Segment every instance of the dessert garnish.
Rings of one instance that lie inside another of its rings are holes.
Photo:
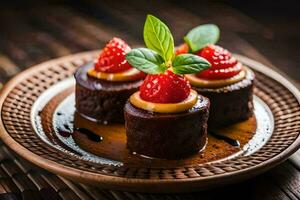
[[[219,27],[213,24],[205,24],[196,27],[189,31],[187,35],[184,38],[185,43],[187,44],[189,48],[188,51],[192,53],[198,52],[200,50],[205,47],[209,44],[215,44],[219,40],[220,34],[220,32]]]
[[[114,37],[104,48],[101,52],[98,59],[95,63],[94,68],[90,69],[88,72],[89,75],[96,78],[111,81],[125,81],[136,80],[144,77],[144,74],[139,71],[131,66],[127,61],[125,55],[127,53],[131,50],[130,46],[123,41],[122,39]]]
[[[239,63],[237,61],[228,50],[216,45],[208,45],[201,50],[196,54],[207,59],[211,64],[211,68],[202,72],[197,74],[197,77],[205,79],[208,79],[217,80],[230,78],[240,73],[242,69],[242,65]]]
[[[121,39],[116,37],[108,42],[101,52],[96,62],[88,62],[78,68],[74,75],[76,82],[76,90],[75,95],[76,105],[76,111],[83,117],[89,120],[102,124],[123,123],[124,119],[123,109],[125,104],[131,95],[138,90],[144,79],[146,74],[131,66],[126,59],[125,54],[129,52],[132,49]]]
[[[194,90],[192,90],[189,95],[185,100],[178,103],[154,103],[147,101],[143,100],[141,97],[140,92],[137,92],[133,94],[130,98],[130,102],[137,107],[142,109],[149,110],[153,112],[166,113],[172,113],[181,112],[185,111],[194,106],[197,102],[197,97],[198,95],[196,91]]]
[[[178,55],[186,53],[189,53],[189,46],[185,43],[182,44],[175,49],[175,54]]]
[[[168,70],[165,73],[161,74],[156,74],[147,76],[143,83],[140,87],[140,94],[141,98],[147,101],[155,103],[175,103],[180,102],[184,100],[189,96],[191,88],[190,84],[188,82],[184,76],[175,75],[172,71]]]
[[[206,25],[201,25],[191,30],[184,38],[185,43],[179,46],[176,51],[178,55],[185,52],[190,52],[196,55],[203,57],[211,63],[211,67],[208,69],[200,72],[195,75],[188,75],[187,78],[191,81],[192,85],[203,87],[208,87],[212,88],[219,87],[232,84],[240,81],[244,78],[246,74],[242,66],[232,55],[229,51],[219,46],[215,45],[218,40],[220,36],[220,32],[218,27],[213,24],[204,24]]]
[[[185,43],[178,47],[177,52],[179,55],[184,52],[189,52],[204,58],[211,63],[211,67],[198,73],[185,75],[194,90],[208,98],[209,98],[211,104],[210,107],[208,126],[211,130],[216,128],[230,125],[247,119],[253,115],[253,94],[254,80],[255,76],[251,69],[239,62],[237,60],[229,51],[217,45],[216,44],[220,36],[219,28],[215,25],[211,24],[207,24],[198,26],[190,31],[184,38]]]
[[[166,108],[172,104],[186,104],[185,109],[187,110],[193,106],[190,102],[196,102],[197,95],[190,95],[192,90],[190,84],[183,75],[197,73],[210,67],[210,63],[205,59],[199,56],[187,53],[184,53],[179,55],[175,55],[173,37],[168,27],[157,18],[152,15],[148,15],[144,27],[144,40],[147,48],[140,48],[132,49],[130,52],[126,54],[126,58],[130,65],[131,65],[137,69],[148,74],[140,88],[139,92],[135,94],[130,99],[131,103],[136,106],[143,109],[158,112],[167,112],[168,109],[161,109],[165,103]],[[182,110],[176,110],[169,109],[170,112],[181,112]],[[153,106],[148,106],[143,102],[149,102]],[[196,99],[192,101],[188,99],[192,97]]]
[[[193,86],[205,88],[218,88],[233,84],[238,82],[244,79],[246,75],[246,71],[245,70],[241,70],[241,72],[234,76],[226,79],[218,79],[220,80],[214,79],[215,80],[209,79],[199,78],[199,76],[197,75],[186,75],[186,77]],[[242,66],[241,65],[240,62],[238,65]]]
[[[193,89],[183,74],[197,73],[210,67],[210,63],[205,59],[197,55],[186,53],[175,55],[173,37],[168,27],[156,17],[148,14],[144,27],[144,38],[147,48],[140,48],[134,49],[126,54],[126,58],[132,66],[148,74],[137,92],[133,93],[125,105],[124,109],[125,125],[127,141],[127,147],[130,152],[153,158],[168,159],[181,159],[203,151],[207,142],[207,123],[209,114],[210,104],[209,99],[199,94]]]

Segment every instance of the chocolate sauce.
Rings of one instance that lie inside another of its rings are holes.
[[[210,131],[209,134],[210,134],[214,137],[218,139],[224,140],[226,142],[231,145],[235,147],[239,147],[240,146],[240,142],[237,140],[235,140],[226,136],[218,134],[214,132]]]
[[[63,124],[64,128],[67,130],[71,130],[68,124]]]
[[[58,130],[59,135],[61,135],[61,136],[66,138],[70,136],[72,133],[67,131],[62,130]]]
[[[95,142],[101,142],[103,139],[103,137],[98,135],[91,131],[85,128],[77,128],[74,130],[80,133],[85,134],[88,138],[89,139]]]

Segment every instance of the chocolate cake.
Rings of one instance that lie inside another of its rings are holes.
[[[238,82],[224,87],[211,89],[205,88],[193,87],[198,93],[205,96],[209,98],[211,103],[209,120],[208,121],[208,128],[213,129],[217,127],[228,125],[248,119],[253,113],[253,88],[255,75],[251,70],[247,68],[247,72],[246,77],[242,80]]]
[[[225,126],[248,119],[253,113],[253,93],[254,73],[237,60],[233,54],[228,50],[216,44],[220,37],[220,31],[217,25],[211,24],[203,24],[191,29],[184,38],[185,43],[178,47],[177,53],[182,54],[190,52],[210,62],[211,67],[203,71],[187,76],[194,90],[210,99],[211,105],[210,114],[208,124],[208,129],[214,129],[221,126]]]
[[[137,91],[142,82],[142,80],[119,82],[108,81],[95,78],[88,75],[87,71],[95,65],[91,62],[81,67],[77,70],[75,74],[76,84],[76,111],[84,117],[97,122],[105,124],[110,123],[120,123],[124,122],[123,108],[127,100],[131,94]]]
[[[175,159],[179,159],[196,153],[203,149],[207,140],[207,123],[209,112],[209,108],[210,104],[208,99],[200,95],[196,104],[188,110],[180,113],[173,113],[169,114],[165,113],[156,113],[138,108],[133,105],[128,100],[124,109],[125,114],[127,141],[127,148],[131,151],[143,155],[156,158]]]

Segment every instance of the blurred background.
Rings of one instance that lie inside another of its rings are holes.
[[[216,23],[221,29],[221,38],[219,44],[230,50],[253,58],[271,67],[275,66],[291,78],[299,87],[300,75],[300,47],[300,36],[299,32],[300,26],[298,1],[281,0],[275,1],[231,1],[227,0],[221,1],[192,1],[184,0],[154,1],[142,0],[136,1],[124,0],[120,1],[116,0],[47,0],[43,1],[25,0],[1,0],[0,5],[0,82],[5,82],[13,75],[29,66],[54,58],[77,52],[102,48],[104,44],[114,36],[121,37],[131,45],[143,45],[142,36],[143,24],[147,13],[151,13],[159,17],[169,25],[174,36],[177,45],[182,42],[182,38],[192,27],[205,23]]]

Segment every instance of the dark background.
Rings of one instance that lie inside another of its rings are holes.
[[[260,62],[282,73],[296,85],[300,88],[300,34],[299,1],[282,0],[278,1],[244,1],[240,0],[230,1],[183,1],[178,0],[158,1],[138,0],[134,1],[126,0],[101,0],[53,1],[0,0],[0,82],[5,83],[14,75],[28,67],[50,59],[78,52],[97,49],[101,49],[106,42],[115,36],[123,38],[129,45],[143,45],[142,34],[144,20],[147,13],[154,14],[168,24],[174,36],[177,45],[182,42],[182,37],[192,28],[203,23],[216,23],[221,29],[221,38],[219,44],[233,52],[247,56]],[[145,195],[101,190],[77,184],[64,179],[34,166],[16,155],[0,142],[0,199],[70,199],[197,199],[300,199],[300,158],[299,154],[264,174],[244,182],[210,191],[191,194],[169,195]]]
[[[18,67],[23,68],[50,58],[61,56],[65,54],[87,50],[101,48],[110,37],[117,36],[124,38],[131,44],[142,44],[142,26],[147,12],[158,16],[169,25],[175,37],[176,43],[179,44],[183,35],[191,28],[202,23],[215,23],[220,26],[222,32],[220,44],[231,50],[257,59],[255,54],[250,55],[251,48],[255,48],[257,54],[267,60],[263,64],[271,64],[277,67],[294,79],[300,81],[300,47],[300,36],[299,32],[300,26],[298,1],[281,0],[277,1],[200,1],[183,1],[179,0],[161,1],[126,1],[108,0],[103,1],[89,0],[44,1],[6,0],[0,2],[0,53],[12,60]],[[81,24],[86,20],[106,34],[98,33],[96,29],[91,33],[99,35],[91,37],[83,33],[86,25]],[[59,52],[49,47],[52,41],[57,42],[71,52]],[[16,55],[16,48],[21,48],[30,59],[21,58]],[[77,18],[84,19],[78,23]]]

